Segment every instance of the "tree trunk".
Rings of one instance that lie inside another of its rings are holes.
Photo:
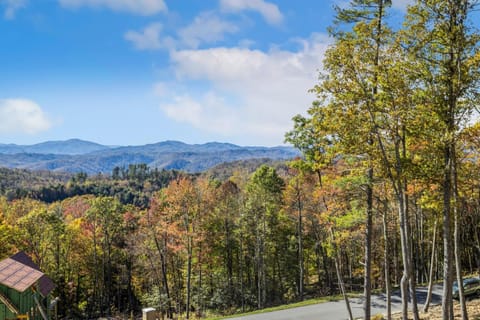
[[[167,297],[167,316],[171,318],[173,317],[171,303],[171,299],[169,287],[168,282],[167,265],[165,253],[166,247],[166,237],[164,234],[164,242],[163,247],[161,246],[159,241],[154,232],[152,232],[156,247],[160,257],[161,268],[162,276],[163,288]]]
[[[408,273],[409,267],[409,260],[410,254],[408,248],[407,224],[406,213],[403,191],[401,191],[399,195],[398,203],[399,207],[400,235],[402,256],[403,266],[403,274],[401,278],[400,284],[402,303],[402,320],[408,320],[408,283],[409,277]]]
[[[453,163],[452,170],[453,192],[453,197],[454,203],[453,207],[454,221],[454,252],[456,271],[457,280],[459,293],[459,299],[461,308],[462,320],[468,320],[468,315],[465,298],[463,284],[462,274],[461,253],[461,248],[459,232],[459,224],[460,214],[458,209],[459,205],[458,189],[457,182],[457,172],[456,153],[454,148],[453,151]]]
[[[331,236],[333,249],[334,251],[334,258],[337,277],[338,283],[345,302],[346,307],[349,315],[349,320],[353,320],[353,317],[351,307],[349,301],[349,299],[346,293],[345,287],[341,273],[340,268],[340,257],[336,247],[334,233],[332,229],[330,229]]]
[[[435,220],[433,233],[432,246],[431,258],[429,275],[428,290],[425,304],[423,308],[423,312],[427,312],[431,301],[433,286],[433,278],[436,253],[436,244],[437,224],[437,220]]]
[[[304,272],[303,249],[303,221],[301,200],[298,200],[298,256],[299,280],[299,300],[303,302],[304,290],[303,286]]]
[[[442,314],[443,320],[453,320],[453,308],[452,293],[453,273],[452,256],[451,225],[450,219],[451,215],[451,179],[451,153],[450,146],[446,145],[444,152],[444,179],[442,187],[443,187],[443,233],[444,255],[444,279],[442,303]]]
[[[202,257],[203,251],[202,244],[200,244],[198,251],[198,263],[197,261],[198,267],[198,291],[197,298],[198,304],[197,317],[202,318],[204,309],[203,292],[202,287],[203,289],[203,280]]]
[[[373,180],[373,168],[369,167],[367,175],[367,211],[365,237],[365,255],[364,278],[364,319],[369,320],[371,316],[371,270],[372,242],[373,220],[373,190],[372,186]]]
[[[239,258],[239,271],[238,269],[240,285],[241,303],[241,307],[242,313],[245,312],[244,285],[243,266],[244,268],[243,255],[243,237],[244,236],[240,235],[240,239],[239,250],[240,251]]]
[[[188,255],[187,260],[187,288],[186,314],[186,319],[190,319],[191,298],[191,281],[192,261],[192,241],[191,236],[188,236],[188,240],[187,249],[188,253],[186,254]]]
[[[231,224],[229,218],[225,218],[224,222],[225,228],[225,238],[226,244],[225,242],[226,250],[226,264],[228,279],[228,291],[229,299],[233,299],[234,294],[233,289],[234,291],[233,278],[233,248],[232,233],[230,225]]]
[[[322,263],[324,271],[326,277],[325,281],[326,280],[328,288],[329,287],[331,291],[333,279],[332,281],[332,275],[330,274],[331,264],[331,262],[329,265],[328,256],[326,250],[321,244],[320,242],[319,245],[319,250],[322,256]]]
[[[266,274],[265,253],[265,239],[267,230],[266,229],[266,210],[263,215],[263,224],[261,253],[262,251],[261,260],[261,264],[262,268],[261,269],[262,273],[261,274],[262,278],[261,276],[262,287],[261,285],[262,291],[262,297],[261,295],[262,300],[262,304],[264,307],[267,300],[267,295],[266,278]]]
[[[94,274],[93,295],[92,293],[93,299],[91,309],[95,315],[96,311],[97,313],[98,292],[98,277],[97,266],[98,262],[97,249],[97,241],[96,230],[97,226],[96,222],[96,216],[94,216],[93,227],[93,265],[95,269]],[[89,319],[91,315],[92,314],[90,314]]]
[[[419,320],[419,315],[417,302],[416,287],[416,278],[414,274],[413,266],[412,245],[412,240],[413,236],[411,230],[409,219],[408,201],[407,188],[407,181],[405,178],[403,181],[403,188],[404,186],[403,194],[405,214],[405,221],[407,237],[408,253],[408,263],[407,268],[408,276],[409,292],[412,304],[412,311],[414,320]],[[406,157],[405,153],[406,151],[405,145],[403,145],[403,156]],[[403,141],[405,141],[404,138],[403,136]]]
[[[264,213],[260,213],[259,219],[257,219],[259,225],[256,226],[256,246],[255,251],[257,271],[257,305],[258,309],[264,308],[264,304],[266,295],[264,288],[264,272],[265,274],[264,265],[264,238],[265,220]]]
[[[386,207],[383,216],[383,234],[385,243],[384,246],[384,257],[385,279],[386,300],[387,314],[387,320],[392,320],[391,303],[391,283],[390,276],[389,259],[390,253],[388,233],[387,216],[387,209]]]

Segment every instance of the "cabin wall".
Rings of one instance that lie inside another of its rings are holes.
[[[16,319],[15,316],[17,315],[12,314],[10,310],[2,303],[0,303],[0,320],[12,319]]]
[[[38,311],[33,297],[34,295],[31,289],[27,289],[26,291],[22,293],[15,290],[2,285],[0,285],[0,292],[10,300],[19,310],[21,314],[27,314],[33,309],[34,315],[29,319],[36,320],[42,320],[41,314]],[[0,320],[5,320],[16,319],[16,315],[11,312],[7,306],[0,302]]]

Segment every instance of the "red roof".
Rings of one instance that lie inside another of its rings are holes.
[[[33,262],[24,252],[19,252],[13,256],[4,260],[0,261],[0,284],[2,284],[18,291],[23,292],[38,281],[38,289],[43,296],[46,296],[55,286],[50,278],[41,272],[39,268]]]

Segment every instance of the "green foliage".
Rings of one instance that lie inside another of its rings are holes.
[[[257,191],[262,192],[268,194],[272,196],[279,195],[282,191],[284,187],[284,182],[278,175],[275,169],[266,165],[262,165],[261,167],[256,170],[251,179],[250,183],[247,187],[247,191],[251,193],[255,193]]]
[[[113,170],[111,177],[99,175],[95,176],[89,176],[85,173],[69,174],[64,174],[0,168],[0,194],[4,194],[10,200],[28,197],[50,203],[81,195],[114,196],[123,204],[131,204],[144,208],[148,206],[149,196],[167,185],[171,181],[185,174],[172,170],[151,169],[144,164],[130,165],[127,169],[118,167]]]
[[[158,310],[166,310],[167,308],[167,303],[168,299],[165,294],[161,293],[160,289],[158,287],[154,287],[149,291],[144,293],[141,298],[140,300],[142,304],[142,305],[152,307]]]
[[[362,226],[365,220],[365,210],[363,206],[357,201],[352,201],[350,204],[350,210],[344,214],[339,216],[335,218],[335,225],[337,229],[343,229],[350,230],[348,229],[358,228],[358,226]]]
[[[357,23],[361,21],[370,20],[379,18],[379,12],[376,8],[380,5],[386,6],[391,6],[393,0],[351,0],[348,6],[343,7],[335,6],[336,15],[335,20],[335,25],[342,23]]]
[[[57,284],[55,292],[61,299],[60,315],[65,318],[93,318],[121,312],[127,314],[148,306],[157,307],[172,316],[189,312],[204,314],[212,310],[219,313],[252,310],[312,296],[335,293],[338,289],[332,270],[336,261],[341,275],[352,286],[364,286],[359,271],[363,270],[365,233],[369,207],[367,195],[371,190],[373,289],[384,286],[383,269],[399,272],[402,262],[399,244],[411,242],[415,280],[424,280],[431,249],[430,238],[439,214],[446,206],[443,196],[454,184],[443,185],[444,179],[455,175],[443,170],[451,164],[457,165],[458,201],[447,200],[461,212],[462,267],[477,268],[480,213],[478,173],[480,145],[476,126],[466,128],[465,124],[478,102],[480,74],[479,34],[460,25],[467,13],[460,10],[454,24],[447,18],[454,8],[452,1],[423,1],[409,9],[405,26],[395,32],[380,21],[383,8],[391,6],[391,1],[353,0],[347,9],[337,8],[339,23],[331,30],[336,40],[325,54],[324,71],[313,91],[317,96],[305,116],[298,115],[293,118],[293,128],[284,138],[303,153],[303,157],[294,160],[288,165],[265,160],[243,161],[218,167],[202,175],[189,175],[175,171],[151,169],[145,163],[114,168],[111,176],[78,174],[73,175],[0,169],[0,257],[4,258],[18,250],[25,250]],[[400,225],[409,225],[408,240],[395,229]],[[384,262],[383,249],[388,245],[391,253]],[[388,239],[381,238],[384,217]]]

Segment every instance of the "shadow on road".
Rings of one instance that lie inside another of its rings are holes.
[[[418,304],[422,304],[422,305],[426,302],[427,296],[427,291],[417,290],[417,300]],[[434,292],[432,293],[431,304],[440,304],[442,300],[442,295]]]
[[[386,310],[387,295],[383,293],[372,295],[371,301],[371,305],[372,309],[377,310]],[[437,304],[441,304],[442,296],[442,288],[443,288],[441,284],[435,284],[433,288],[432,294],[432,298],[430,303],[433,305]],[[400,310],[402,302],[401,298],[401,294],[400,290],[394,290],[391,296],[392,310]],[[426,301],[428,291],[426,287],[419,287],[416,291],[417,302],[418,306],[422,306]],[[362,305],[363,307],[364,297],[359,297],[361,298],[352,299],[352,303],[357,306]],[[411,299],[409,297],[409,303],[411,303]]]
[[[273,319],[278,320],[317,320],[321,319],[336,320],[342,320],[348,318],[346,307],[342,300],[327,302],[318,304],[289,309],[260,314],[241,316],[233,319],[242,320],[269,320]],[[376,294],[371,296],[371,315],[386,313],[386,294]],[[364,314],[363,305],[364,299],[361,297],[349,299],[352,312],[354,318],[361,318]],[[401,311],[401,296],[399,290],[395,290],[392,294],[391,300],[392,302],[392,312],[396,312]],[[442,296],[442,284],[435,284],[433,290],[431,304],[440,304]],[[423,287],[419,287],[416,291],[419,309],[424,304],[427,296],[427,288]],[[410,302],[408,307],[411,308]]]

